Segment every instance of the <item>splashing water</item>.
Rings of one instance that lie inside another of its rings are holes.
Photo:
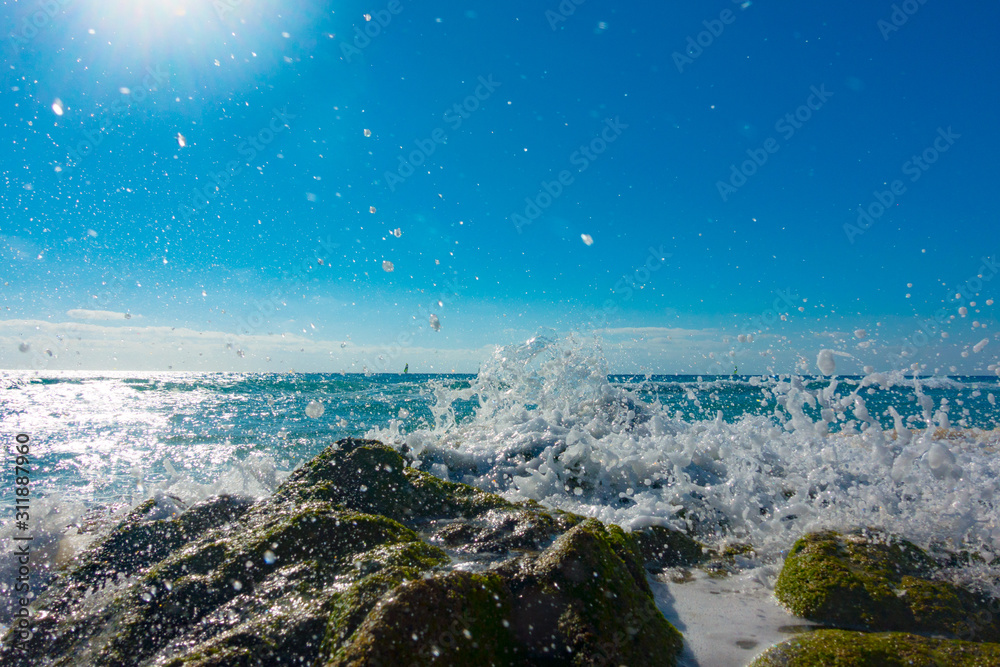
[[[900,374],[873,374],[861,379],[760,378],[661,383],[649,378],[634,384],[611,383],[598,342],[542,335],[519,345],[498,348],[469,386],[456,388],[432,382],[434,424],[407,432],[398,421],[367,433],[415,456],[414,464],[436,474],[491,490],[515,500],[529,499],[633,528],[656,524],[688,530],[710,545],[746,540],[754,546],[757,564],[773,563],[805,532],[827,528],[880,527],[921,543],[997,552],[1000,548],[998,431],[950,427],[948,398],[935,402],[930,390],[955,381],[907,379]],[[745,393],[757,408],[724,420],[722,411],[710,415],[712,399],[728,388],[731,393]],[[697,405],[702,414],[677,410],[678,400]]]

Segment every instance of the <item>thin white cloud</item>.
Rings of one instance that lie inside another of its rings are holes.
[[[133,315],[126,313],[102,310],[72,309],[66,312],[68,317],[79,320],[95,320],[110,321],[121,320],[123,321],[135,318],[141,318],[141,315]]]
[[[399,372],[408,363],[412,372],[474,372],[481,361],[490,355],[487,349],[436,349],[416,346],[343,344],[339,341],[321,340],[293,333],[260,334],[239,336],[223,331],[199,331],[182,327],[146,326],[116,326],[87,322],[56,323],[37,320],[0,320],[0,368],[46,370],[127,370],[262,371],[359,372],[365,369],[374,372]]]

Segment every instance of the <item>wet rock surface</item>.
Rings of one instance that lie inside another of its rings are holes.
[[[1000,601],[941,579],[943,568],[954,564],[962,557],[947,553],[931,555],[910,542],[877,531],[861,530],[845,534],[829,531],[809,534],[798,540],[789,553],[775,586],[775,597],[797,615],[832,627],[804,633],[769,649],[751,664],[755,667],[807,667],[825,665],[931,666],[1000,665]]]
[[[751,663],[751,667],[851,667],[865,665],[884,667],[942,667],[946,666],[991,667],[1000,664],[1000,644],[980,643],[930,638],[906,633],[871,633],[836,630],[817,630],[783,642],[769,649]]]
[[[548,510],[534,503],[516,504],[468,486],[446,482],[409,467],[398,453],[376,441],[348,439],[333,445],[295,473],[271,496],[258,502],[223,496],[200,503],[173,518],[155,519],[155,503],[147,501],[56,578],[34,606],[34,636],[19,644],[11,631],[0,648],[3,665],[151,665],[175,667],[238,665],[674,665],[682,647],[681,634],[664,619],[654,604],[645,569],[650,561],[679,558],[696,548],[663,532],[653,541],[591,519]],[[489,555],[488,559],[454,562],[453,554]]]
[[[925,633],[990,642],[1000,640],[1000,601],[939,579],[943,564],[910,542],[874,531],[859,531],[848,535],[831,532],[812,533],[798,540],[790,551],[775,586],[775,596],[794,613],[810,620],[836,627],[875,631],[899,631]]]

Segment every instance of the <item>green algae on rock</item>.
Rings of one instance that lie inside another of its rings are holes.
[[[673,663],[682,648],[682,635],[658,612],[646,577],[641,552],[634,538],[620,528],[590,519],[568,531],[536,559],[524,558],[506,563],[497,570],[507,577],[514,599],[513,631],[519,645],[524,646],[533,663],[557,659],[566,652],[574,665],[605,664],[649,665]]]
[[[469,486],[446,482],[410,468],[397,452],[377,442],[347,439],[334,444],[293,475],[270,497],[254,503],[231,498],[214,498],[172,518],[154,520],[155,502],[141,505],[103,539],[79,556],[36,602],[34,636],[16,646],[11,632],[0,647],[3,665],[194,666],[312,664],[320,665],[437,664],[462,665],[571,665],[616,664],[675,665],[682,637],[656,609],[643,569],[644,559],[637,539],[619,528],[528,503],[516,504]],[[454,568],[447,553],[431,541],[461,552],[490,554],[490,558]]]
[[[994,642],[1000,641],[1000,618],[978,626],[975,636],[970,636],[968,619],[975,618],[982,609],[996,607],[996,601],[973,593],[957,585],[932,578],[941,566],[915,544],[873,531],[842,534],[828,531],[807,535],[796,542],[787,557],[775,586],[775,596],[794,613],[810,620],[839,627],[881,631],[927,632]]]
[[[710,557],[710,552],[702,545],[692,538],[679,531],[660,526],[651,526],[637,530],[632,533],[637,542],[644,560],[647,564],[661,569],[669,567],[692,566],[703,562]]]
[[[751,663],[750,667],[856,667],[860,666],[883,667],[993,667],[1000,664],[1000,643],[978,643],[956,640],[936,639],[905,633],[871,633],[837,630],[817,630],[803,633],[794,638],[773,646]]]

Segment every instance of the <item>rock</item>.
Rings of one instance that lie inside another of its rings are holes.
[[[17,646],[10,632],[0,647],[0,663],[14,666],[70,664],[175,667],[247,665],[395,665],[399,664],[508,665],[675,664],[682,638],[657,610],[647,583],[639,541],[617,527],[565,513],[547,511],[536,503],[515,504],[468,486],[443,481],[407,467],[401,455],[377,442],[347,439],[332,446],[294,474],[271,496],[254,504],[225,496],[201,503],[172,518],[153,520],[157,508],[146,502],[81,557],[40,598],[34,608],[34,636]],[[488,559],[456,570],[443,546],[460,553],[489,554]]]
[[[702,545],[682,532],[659,526],[651,526],[632,532],[637,541],[644,561],[647,565],[661,570],[668,567],[693,566],[708,560],[710,553]]]
[[[775,597],[795,614],[814,621],[838,627],[879,631],[927,632],[991,642],[1000,641],[1000,615],[991,614],[987,623],[969,624],[983,609],[998,609],[998,601],[971,592],[957,585],[932,578],[941,566],[924,551],[911,543],[873,531],[866,531],[843,535],[832,532],[813,533],[798,540],[789,553],[775,586]]]
[[[865,665],[884,667],[988,667],[1000,664],[1000,643],[977,643],[955,640],[936,639],[903,633],[870,633],[835,630],[818,630],[805,633],[772,647],[751,663],[750,667],[827,667]]]
[[[432,533],[431,542],[446,545],[464,553],[505,553],[512,550],[527,551],[539,551],[546,547],[559,535],[582,521],[583,517],[557,511],[547,511],[539,506],[507,507],[489,510],[474,518],[447,522]]]
[[[222,494],[193,505],[177,517],[165,519],[152,519],[160,513],[156,500],[150,499],[135,507],[106,537],[74,559],[74,567],[49,585],[45,596],[54,602],[53,609],[58,610],[93,590],[127,577],[161,560],[172,551],[198,537],[207,530],[236,520],[252,506],[251,499]]]
[[[405,523],[423,522],[437,518],[472,518],[494,508],[513,508],[513,504],[496,495],[465,485],[448,482],[421,471],[406,467],[406,463],[399,453],[377,441],[345,439],[328,448],[305,466],[294,473],[266,502],[279,505],[294,501],[320,500],[334,503],[361,512],[384,515]]]
[[[512,614],[510,593],[502,579],[494,573],[475,573],[456,571],[437,577],[407,582],[394,589],[392,595],[383,597],[340,651],[335,654],[327,666],[398,665],[438,663],[444,665],[464,665],[515,664],[518,650],[509,627]]]
[[[639,546],[633,538],[616,526],[608,526],[591,519],[569,530],[536,559],[524,558],[506,563],[497,570],[508,580],[513,597],[512,633],[532,664],[615,665],[672,665],[682,649],[681,634],[664,619],[656,607],[647,581]]]

